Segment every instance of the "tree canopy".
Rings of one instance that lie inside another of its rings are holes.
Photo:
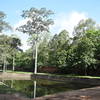
[[[37,72],[37,65],[39,69],[43,67],[52,68],[57,68],[57,73],[61,73],[89,75],[96,75],[100,73],[100,27],[98,26],[97,26],[96,22],[89,18],[85,20],[82,20],[74,27],[73,32],[73,37],[70,37],[69,32],[65,29],[58,33],[51,36],[49,30],[51,24],[52,26],[53,22],[53,21],[50,16],[54,13],[50,10],[45,9],[47,8],[35,9],[37,8],[32,8],[28,10],[24,10],[22,13],[22,16],[26,21],[27,19],[27,23],[17,28],[17,30],[21,32],[26,33],[29,35],[29,42],[31,46],[28,50],[24,52],[20,49],[21,43],[21,41],[17,36],[13,35],[10,36],[3,34],[0,35],[0,65],[2,65],[4,70],[6,70],[7,66],[13,66],[13,70],[32,71],[35,67],[35,72]],[[0,12],[0,33],[7,29],[11,29],[11,26],[4,20],[6,16],[3,12]]]

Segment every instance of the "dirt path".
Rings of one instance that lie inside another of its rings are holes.
[[[85,89],[75,90],[68,92],[61,93],[53,95],[46,96],[35,99],[32,100],[100,100],[100,87],[96,87],[94,88],[89,88]]]
[[[18,96],[7,94],[0,94],[0,100],[30,100],[30,99],[18,97]]]

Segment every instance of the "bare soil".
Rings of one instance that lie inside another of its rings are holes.
[[[42,97],[34,99],[32,100],[100,100],[100,87],[95,87],[93,88],[89,88],[85,89],[75,90],[68,92],[61,93],[47,96]]]

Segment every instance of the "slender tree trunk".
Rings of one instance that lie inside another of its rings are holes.
[[[15,69],[15,58],[13,54],[13,72]]]
[[[85,67],[85,76],[87,76],[87,64]]]
[[[37,48],[38,50],[37,42],[35,42],[35,65],[34,74],[38,73],[37,72]]]
[[[3,72],[5,72],[6,68],[6,63],[5,59],[6,60],[4,55],[3,61],[4,65],[3,63]]]

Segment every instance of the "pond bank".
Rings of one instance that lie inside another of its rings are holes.
[[[5,73],[0,72],[0,79],[2,79],[6,80],[7,78],[7,80],[11,79],[18,80],[30,80],[31,79],[31,75],[33,74],[29,73],[11,73],[3,72]]]
[[[8,79],[23,80],[38,79],[44,79],[54,81],[59,81],[68,82],[66,81],[71,82],[78,83],[82,84],[80,83],[84,84],[82,83],[87,84],[94,85],[97,86],[95,85],[100,85],[100,79],[92,78],[86,78],[72,77],[68,77],[64,76],[66,77],[59,75],[45,74],[39,74],[25,73],[14,73],[8,72],[10,73],[4,72],[5,73],[0,72],[0,79],[7,79],[8,81]]]
[[[83,83],[87,85],[88,84],[92,84],[92,85],[97,87],[92,88],[88,88],[77,90],[73,90],[68,92],[64,92],[51,95],[40,97],[39,97],[35,99],[26,99],[18,97],[18,95],[2,94],[0,94],[0,100],[100,100],[100,79],[92,79],[86,78],[72,77],[68,77],[64,76],[66,77],[60,75],[40,74],[24,73],[0,73],[0,79],[7,80],[11,79],[14,80],[23,80],[38,79],[43,79],[55,81],[61,81],[66,82],[81,83],[79,84]]]
[[[96,85],[100,85],[100,79],[92,78],[94,79],[90,78],[86,78],[72,77],[66,77],[59,75],[46,75],[36,74],[32,74],[31,77],[33,79],[45,79],[49,80],[58,81],[68,82],[81,83],[79,84],[83,83],[81,84],[85,83],[84,84]]]

